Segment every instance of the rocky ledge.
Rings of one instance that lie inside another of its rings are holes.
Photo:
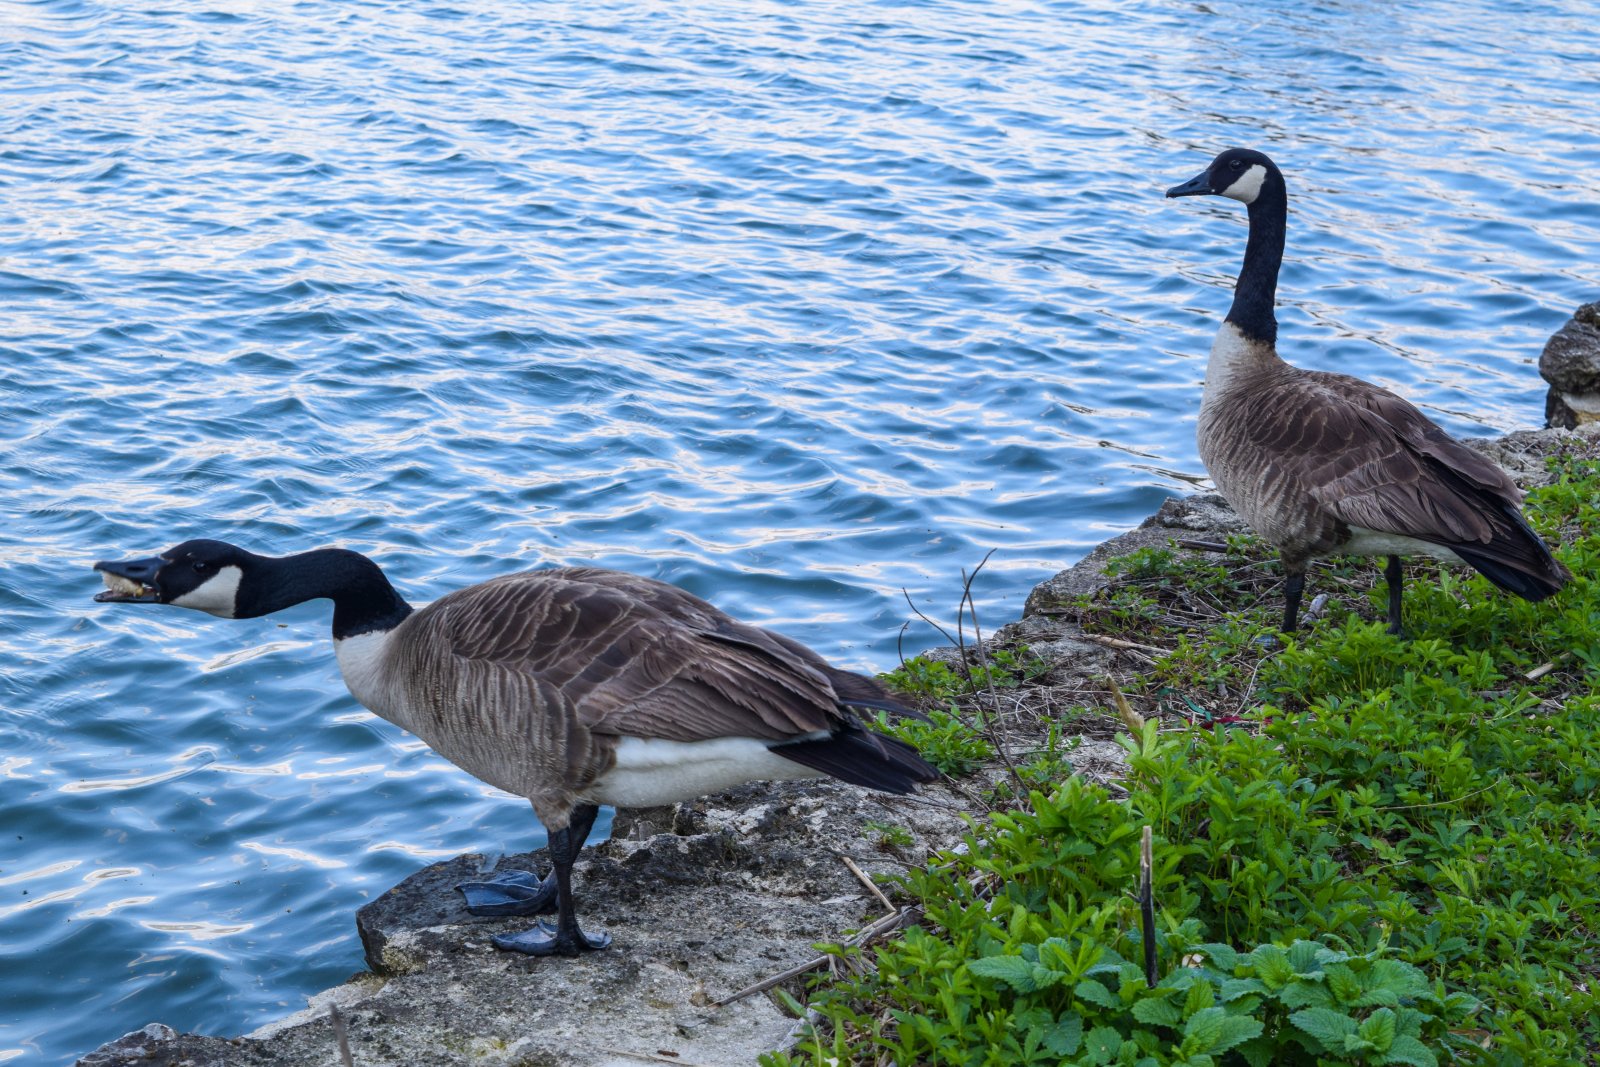
[[[869,875],[892,873],[960,840],[963,802],[937,786],[911,798],[882,796],[827,782],[753,786],[671,809],[621,813],[611,840],[586,852],[575,873],[584,922],[613,936],[613,947],[574,959],[537,959],[496,950],[490,935],[527,927],[529,919],[482,919],[467,914],[453,885],[484,873],[483,857],[464,855],[418,872],[357,912],[369,971],[312,998],[308,1009],[239,1039],[177,1034],[159,1023],[131,1033],[80,1060],[82,1067],[158,1065],[205,1067],[284,1067],[342,1063],[333,1009],[337,1008],[355,1064],[482,1064],[527,1067],[594,1067],[668,1062],[705,1067],[752,1064],[760,1052],[782,1045],[794,1023],[768,995],[753,995],[719,1008],[719,1000],[816,957],[815,942],[843,938],[888,910],[845,860]],[[874,822],[905,828],[897,846],[880,845],[866,826]],[[548,870],[542,854],[507,856],[501,865]]]

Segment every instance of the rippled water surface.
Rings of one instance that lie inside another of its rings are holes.
[[[1015,616],[1028,587],[1200,478],[1192,432],[1204,357],[1243,245],[1243,214],[1232,202],[1161,199],[1229,143],[1265,147],[1287,170],[1293,214],[1281,295],[1284,351],[1306,365],[1350,370],[1402,391],[1459,434],[1535,425],[1544,390],[1531,363],[1547,335],[1600,287],[1600,123],[1592,101],[1597,43],[1590,4],[1495,2],[762,3],[208,2],[0,1],[0,546],[0,1005],[0,1060],[57,1064],[150,1020],[229,1035],[260,1026],[362,966],[352,918],[359,905],[432,858],[536,842],[528,808],[470,780],[345,695],[327,642],[325,605],[232,624],[177,610],[96,607],[91,560],[148,554],[200,534],[276,553],[335,543],[373,553],[414,601],[519,567],[585,561],[667,578],[861,669],[892,665],[911,597],[948,619],[965,569],[996,548],[977,590],[988,623]],[[905,647],[938,643],[919,625]]]

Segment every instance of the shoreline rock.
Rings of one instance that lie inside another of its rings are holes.
[[[1546,400],[1546,427],[1570,429],[1600,421],[1600,301],[1580,306],[1569,320],[1546,343],[1539,360],[1540,374],[1551,385]]]

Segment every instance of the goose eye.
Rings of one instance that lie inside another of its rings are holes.
[[[203,574],[210,569],[210,564],[202,560],[195,560],[192,565],[195,572]]]
[[[1243,160],[1236,159],[1231,161],[1230,165],[1232,168],[1237,169],[1243,165]]]

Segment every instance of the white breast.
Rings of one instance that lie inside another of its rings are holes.
[[[395,705],[397,688],[385,673],[385,649],[393,631],[382,631],[363,634],[334,641],[336,657],[345,683],[354,698],[374,713],[407,728],[403,709]]]
[[[1202,409],[1228,389],[1246,368],[1260,365],[1259,343],[1246,338],[1233,323],[1224,321],[1215,336],[1207,365],[1202,397]]]
[[[714,793],[752,781],[822,777],[821,772],[771,753],[768,742],[751,738],[724,738],[695,742],[677,742],[659,739],[622,738],[617,747],[615,766],[584,791],[584,801],[623,807],[648,807],[675,803]],[[828,735],[821,732],[804,739],[819,739]]]

